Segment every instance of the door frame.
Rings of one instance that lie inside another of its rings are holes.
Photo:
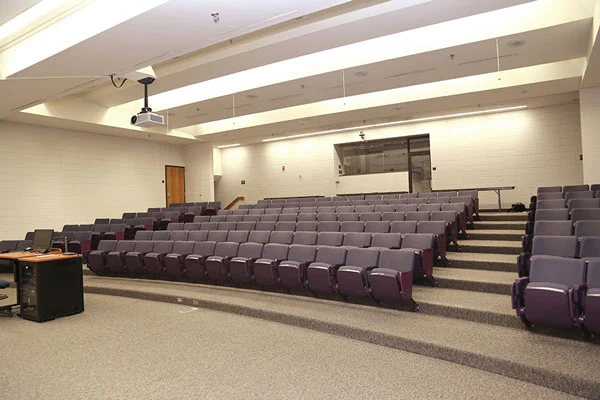
[[[419,156],[428,155],[430,158],[430,162],[431,160],[431,155],[430,151],[420,151],[410,152],[409,150],[408,155],[408,162],[409,184],[409,193],[413,193],[413,187],[412,166],[412,156]]]
[[[184,202],[186,202],[186,197],[187,193],[186,191],[185,166],[171,165],[165,165],[164,175],[165,179],[165,183],[164,187],[165,193],[165,207],[168,207],[168,177],[167,170],[169,167],[174,168],[179,168],[183,169],[183,175],[184,177],[183,181],[184,189]]]

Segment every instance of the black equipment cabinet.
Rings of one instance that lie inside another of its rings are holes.
[[[20,304],[21,309],[20,316],[25,319],[40,322],[51,320],[56,318],[84,312],[83,289],[82,262],[81,257],[51,256],[46,259],[39,257],[35,259],[20,259],[19,266]]]

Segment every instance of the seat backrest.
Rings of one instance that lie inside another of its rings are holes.
[[[405,217],[406,221],[429,221],[430,219],[430,212],[426,211],[420,211],[415,212],[407,212]]]
[[[354,213],[355,211],[355,207],[353,206],[337,206],[335,211],[337,214],[348,213]]]
[[[172,250],[173,244],[174,242],[170,240],[166,241],[161,240],[159,241],[155,241],[153,247],[152,252],[162,254],[166,254],[171,252]]]
[[[370,213],[374,211],[374,205],[356,205],[355,208],[354,212],[361,213]]]
[[[302,262],[311,262],[315,260],[317,247],[312,245],[293,244],[289,246],[289,251],[287,259],[291,261]]]
[[[383,213],[386,212],[394,212],[395,210],[395,205],[391,204],[388,204],[384,205],[377,205],[374,207],[374,211]]]
[[[248,215],[260,215],[264,214],[265,210],[263,209],[259,209],[256,208],[249,210]]]
[[[236,228],[237,223],[235,222],[220,222],[218,225],[218,230],[235,230]]]
[[[390,222],[388,221],[368,221],[365,223],[364,230],[365,232],[374,233],[385,233],[389,232],[390,228]]]
[[[476,190],[466,190],[462,191],[458,191],[457,196],[469,196],[474,200],[478,198],[478,191]]]
[[[417,198],[418,196],[418,194],[416,193],[401,193],[399,197],[401,199]]]
[[[382,195],[380,194],[367,194],[369,195],[365,195],[365,200],[380,200],[382,199]]]
[[[196,230],[194,231],[190,231],[188,235],[188,240],[197,242],[206,241],[208,237],[208,231],[204,230]]]
[[[279,218],[280,214],[279,212],[275,213],[270,213],[264,214],[260,216],[260,222],[277,222]]]
[[[395,208],[396,212],[404,212],[402,213],[411,212],[416,212],[418,209],[419,204],[397,204]]]
[[[319,224],[315,221],[298,221],[296,225],[296,231],[317,231],[318,225]]]
[[[321,222],[322,221],[337,221],[337,214],[333,213],[321,213],[317,214],[317,221]]]
[[[93,231],[93,225],[91,224],[80,224],[78,228],[78,231]]]
[[[447,223],[451,223],[455,221],[456,221],[457,216],[457,212],[455,211],[433,211],[435,212],[431,212],[431,221],[443,221]]]
[[[179,254],[183,254],[187,255],[192,253],[196,242],[190,241],[175,241],[173,246],[172,253]]]
[[[428,233],[417,234],[419,233],[408,233],[403,235],[402,243],[400,248],[424,249],[433,248],[435,245],[435,235]]]
[[[297,215],[299,211],[299,207],[284,207],[282,210],[281,214],[292,214]]]
[[[600,208],[600,198],[589,198],[585,199],[579,198],[574,199],[567,200],[567,206],[569,210],[577,208]],[[575,193],[588,193],[586,192],[572,192]]]
[[[441,203],[437,203],[433,204],[420,204],[418,207],[418,212],[429,212],[440,211],[441,209]]]
[[[248,221],[240,221],[242,222],[238,222],[236,226],[236,230],[242,230],[249,231],[254,230],[256,226],[256,222]]]
[[[250,231],[248,238],[248,242],[252,242],[262,244],[268,243],[271,233],[271,231],[266,231],[252,230],[254,231]]]
[[[233,210],[233,215],[244,215],[248,214],[248,209],[242,208],[240,208],[236,210]]]
[[[458,202],[456,203],[443,203],[441,207],[442,212],[443,211],[449,211],[464,212],[466,207],[466,204],[462,202]]]
[[[235,257],[237,254],[239,243],[237,242],[218,242],[215,247],[214,256],[229,257]]]
[[[262,258],[268,259],[275,260],[275,259],[286,260],[288,256],[289,246],[285,244],[275,243],[268,243],[263,246]]]
[[[589,185],[585,184],[581,185],[571,185],[563,186],[562,190],[565,194],[569,192],[580,191],[588,191],[590,190]]]
[[[579,238],[579,255],[578,253],[579,258],[600,257],[600,237],[587,236]]]
[[[248,258],[252,259],[261,257],[263,249],[263,245],[259,243],[249,242],[239,244],[237,256],[240,257]]]
[[[347,249],[343,247],[322,246],[318,247],[315,260],[317,262],[326,263],[332,265],[344,265],[346,259]]]
[[[428,202],[428,198],[424,197],[426,198],[411,198],[407,199],[407,205],[408,205],[415,204],[413,205],[427,204]]]
[[[399,199],[400,194],[384,194],[382,197],[382,198],[387,200],[392,199]]]
[[[352,212],[350,213],[338,213],[337,215],[337,219],[339,222],[350,221],[358,221],[359,217],[359,214],[357,213]]]
[[[416,233],[417,227],[417,221],[392,221],[390,224],[390,232],[393,233],[399,233],[403,234],[408,233]]]
[[[441,196],[441,195],[436,198],[429,198],[429,204],[440,204],[440,208],[442,203],[450,203],[450,196]]]
[[[317,226],[317,230],[320,232],[339,232],[340,228],[340,223],[336,221],[320,221]]]
[[[210,216],[195,216],[193,220],[193,222],[200,223],[205,223],[210,222]]]
[[[559,257],[553,256],[537,255],[531,257],[531,265],[529,278],[530,282],[544,282],[562,284],[572,288],[575,285],[584,283],[585,279],[586,265],[584,260]]]
[[[178,230],[176,231],[171,231],[169,239],[173,241],[188,241],[189,231],[182,230]]]
[[[571,221],[536,221],[534,227],[534,235],[555,236],[570,236],[572,233],[572,226]]]
[[[186,222],[188,223],[184,223],[184,227],[183,230],[191,231],[196,230],[200,230],[200,223],[192,222]]]
[[[152,238],[153,231],[148,231],[140,230],[135,233],[135,239],[136,241],[143,240],[151,240]]]
[[[317,220],[317,216],[316,212],[313,212],[309,213],[299,213],[297,217],[297,221],[315,221]]]
[[[438,235],[445,233],[446,229],[446,223],[443,221],[422,221],[417,223],[417,233],[430,233]]]
[[[78,231],[75,235],[73,240],[78,241],[87,241],[91,240],[92,236],[92,232],[90,231]]]
[[[549,236],[537,235],[533,237],[532,255],[549,255],[569,258],[573,258],[577,256],[577,246],[578,244],[577,237],[573,236]]]
[[[97,250],[100,251],[106,252],[113,251],[117,245],[117,241],[115,240],[101,240],[98,245]],[[0,244],[2,243],[1,241]]]
[[[215,249],[217,242],[213,241],[203,241],[201,242],[196,242],[194,246],[193,250],[191,254],[194,254],[206,257],[214,254]]]
[[[572,199],[593,199],[595,196],[593,191],[572,191],[570,192],[565,192],[564,194],[564,198],[567,202],[568,201]]]
[[[421,192],[423,193],[418,193],[418,198],[422,198],[437,197],[438,195],[438,193],[436,192]]]
[[[70,232],[68,231],[76,232],[78,229],[78,225],[76,224],[73,224],[69,225],[64,225],[62,229],[62,232]]]
[[[169,223],[167,226],[166,230],[170,231],[177,230],[183,230],[184,228],[184,223]]]
[[[335,213],[336,209],[336,207],[334,206],[318,206],[317,209],[317,213]]]
[[[217,222],[215,223],[223,222],[227,221],[227,215],[222,214],[220,215],[211,215],[210,218],[210,222]]]
[[[561,192],[543,192],[537,194],[537,199],[538,201],[543,200],[554,200],[563,199],[563,193]]]
[[[535,215],[535,220],[537,221],[546,220],[550,221],[551,220],[560,221],[569,220],[569,210],[565,208],[561,208],[559,209],[554,209],[536,210]]]
[[[295,231],[296,227],[296,222],[288,221],[280,221],[275,224],[275,231],[291,231],[291,232]]]
[[[251,214],[243,216],[242,221],[245,222],[259,222],[261,218],[261,215],[258,215]]]
[[[349,232],[344,234],[343,246],[362,247],[371,247],[371,234],[362,232]]]
[[[396,199],[389,199],[387,200],[389,205],[396,205],[394,206],[402,205],[406,205],[408,199],[404,198],[400,198]]]
[[[342,221],[340,225],[340,232],[364,232],[364,222],[360,221]]]
[[[412,271],[414,267],[415,256],[413,251],[408,249],[398,249],[392,250],[384,249],[380,251],[378,263],[378,268],[386,268],[391,269],[402,272]]]
[[[372,236],[371,247],[392,248],[400,248],[402,240],[402,233],[374,233]]]
[[[241,230],[231,230],[233,231],[229,231],[227,238],[227,242],[231,242],[242,243],[247,241],[249,235],[249,231]]]
[[[315,245],[317,241],[317,232],[315,231],[307,232],[309,231],[302,231],[300,232],[294,232],[292,243],[292,244],[296,244]]]
[[[600,221],[596,220],[578,220],[574,225],[574,232],[575,236],[579,237],[590,236],[600,236]]]
[[[383,212],[382,215],[382,220],[385,221],[404,221],[405,219],[405,212]]]
[[[299,214],[309,214],[316,213],[317,211],[317,207],[315,206],[301,206],[299,210]]]
[[[135,246],[135,242],[134,241],[130,241],[120,240],[122,241],[118,241],[115,247],[115,251],[128,252],[133,250]]]
[[[281,213],[281,208],[279,207],[272,207],[271,206],[266,209],[265,210],[265,214],[264,212],[263,216],[268,215],[277,215]]]
[[[553,186],[549,187],[538,187],[537,189],[537,193],[556,192],[562,192],[562,187],[560,186]]]
[[[218,222],[202,222],[200,226],[200,230],[204,230],[208,231],[217,230],[218,228]]]
[[[155,218],[156,219],[162,219],[164,215],[164,213],[160,211],[152,211],[154,212],[149,212],[149,217]]]
[[[279,215],[278,221],[282,222],[296,222],[297,220],[297,214],[283,213]]]
[[[589,260],[587,267],[587,283],[588,289],[596,289],[600,288],[600,259]]]
[[[294,232],[292,231],[272,231],[269,239],[269,243],[275,243],[286,244],[288,245],[292,243],[293,239]]]
[[[208,232],[207,240],[209,241],[222,242],[227,240],[228,231],[224,230],[214,230]]]
[[[255,229],[257,230],[261,230],[274,231],[275,229],[275,222],[271,221],[259,221],[261,222],[257,222],[256,225]]]
[[[340,232],[318,232],[317,245],[322,246],[341,246],[344,238],[344,234]]]
[[[566,204],[564,200],[562,199],[558,199],[554,200],[541,200],[537,202],[537,206],[536,206],[538,210],[547,209],[556,209],[565,208]]]
[[[235,223],[241,221],[244,219],[245,215],[237,214],[239,215],[230,215],[226,217],[226,222],[231,223]]]
[[[154,245],[155,241],[136,241],[135,244],[134,251],[136,252],[145,253],[152,252]]]
[[[468,205],[471,204],[473,204],[473,198],[470,196],[456,196],[450,198],[451,203],[464,203]]]
[[[380,251],[377,249],[355,248],[349,248],[347,253],[345,265],[348,266],[366,267],[373,266],[377,266]]]
[[[571,210],[571,222],[575,223],[580,220],[600,220],[600,208],[575,208]]]
[[[366,222],[371,221],[381,221],[381,213],[379,212],[364,212],[359,214],[359,220],[362,221]]]
[[[94,232],[109,232],[109,224],[107,223],[105,224],[94,224],[93,229]]]
[[[124,220],[127,219],[137,218],[137,213],[135,212],[124,212],[122,215],[122,217]]]
[[[153,231],[152,238],[153,241],[163,240],[161,241],[169,240],[170,238],[170,231]]]
[[[108,218],[96,218],[94,222],[94,225],[99,224],[108,224],[110,223],[110,219]]]

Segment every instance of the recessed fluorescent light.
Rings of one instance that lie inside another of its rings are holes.
[[[240,146],[239,142],[238,144],[234,144],[224,145],[216,146],[221,149],[223,148],[226,148]]]
[[[69,0],[44,0],[27,9],[10,20],[1,26],[0,27],[0,41],[5,39],[9,36],[19,32],[22,29],[41,18],[48,13]]]
[[[261,142],[267,142],[297,138],[332,133],[337,133],[351,130],[372,128],[376,127],[389,126],[435,120],[446,119],[492,113],[517,110],[527,108],[526,104],[521,106],[507,107],[494,109],[460,113],[437,116],[418,118],[414,119],[382,123],[367,125],[363,125],[351,127],[302,134],[264,139]]]

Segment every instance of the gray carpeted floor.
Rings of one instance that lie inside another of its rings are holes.
[[[526,397],[533,399],[566,399],[575,397],[527,383],[475,369],[398,350],[293,326],[204,309],[127,298],[86,294],[85,313],[40,324],[16,318],[0,318],[0,345],[3,350],[3,377],[0,384],[0,399],[250,399],[353,399],[364,398],[397,399],[502,399]]]

